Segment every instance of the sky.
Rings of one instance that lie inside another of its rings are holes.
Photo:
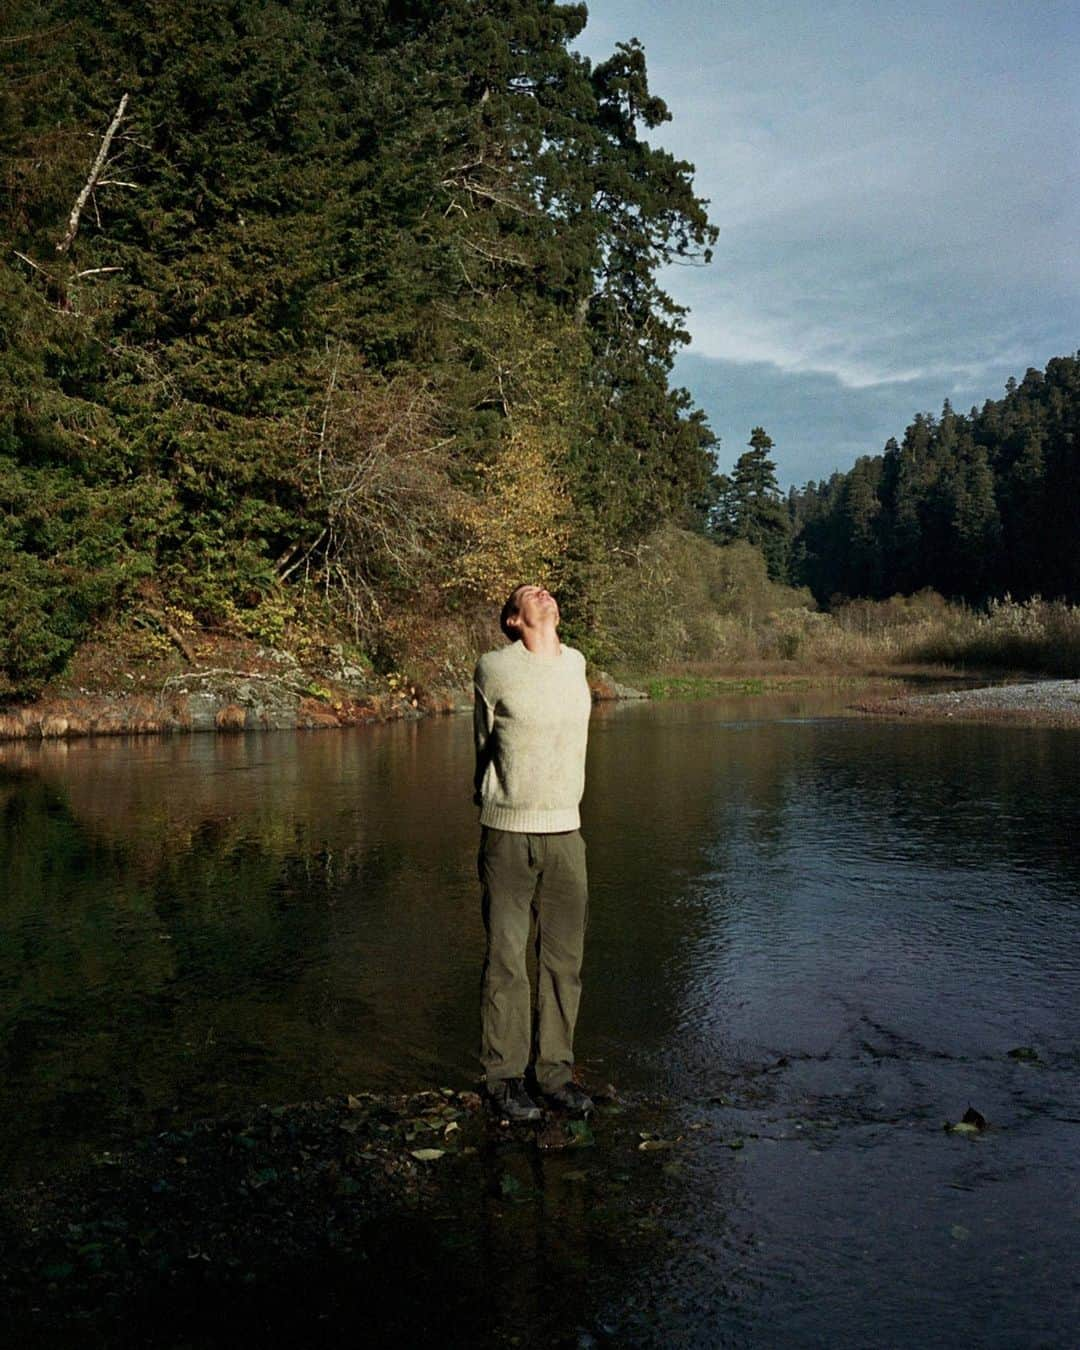
[[[616,43],[637,36],[645,46],[651,91],[666,100],[673,120],[645,136],[695,166],[694,184],[721,233],[710,265],[668,268],[664,288],[688,308],[692,343],[677,360],[674,379],[689,389],[721,439],[716,459],[728,471],[758,424],[770,433],[781,487],[848,469],[860,454],[876,454],[921,411],[939,413],[946,397],[959,412],[1003,396],[1006,379],[1080,349],[1080,6],[1055,0],[859,0],[590,0],[588,26],[575,46],[595,61],[611,55]]]

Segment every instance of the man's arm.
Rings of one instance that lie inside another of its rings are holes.
[[[482,787],[485,774],[491,758],[491,735],[494,719],[493,712],[478,684],[474,684],[474,737],[475,745],[474,804],[482,807]]]

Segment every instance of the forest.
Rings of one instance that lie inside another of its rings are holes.
[[[711,436],[701,413],[667,379],[685,317],[655,280],[667,260],[707,260],[715,232],[692,186],[692,169],[645,138],[670,115],[648,87],[643,49],[630,40],[596,66],[569,50],[586,21],[585,6],[511,0],[395,4],[377,0],[212,0],[197,7],[147,0],[17,0],[0,19],[3,266],[0,270],[0,625],[7,692],[39,688],[102,616],[138,612],[145,622],[226,626],[270,643],[301,631],[345,630],[371,658],[387,660],[424,619],[463,613],[534,574],[559,587],[570,627],[587,637],[591,602],[614,557],[666,520],[703,529],[712,474]]]
[[[771,579],[808,587],[823,606],[855,597],[884,599],[930,588],[951,599],[977,605],[1006,595],[1080,602],[1080,563],[1075,512],[1080,492],[1080,355],[1050,360],[1045,371],[1029,369],[1020,384],[1010,377],[1003,400],[989,400],[966,416],[956,413],[947,399],[940,417],[918,412],[899,443],[891,437],[880,455],[860,457],[849,471],[781,493],[771,452],[774,444],[763,427],[756,427],[732,474],[715,476],[709,533],[721,541],[747,540],[763,553]]]
[[[791,547],[788,564],[791,581],[807,585],[823,603],[836,595],[880,598],[932,588],[951,598],[978,605],[1007,594],[1024,601],[1035,596],[1080,603],[1080,555],[1077,520],[1080,483],[1080,354],[1051,360],[1044,371],[1029,369],[1020,383],[1010,378],[1004,397],[960,415],[946,402],[939,418],[919,413],[898,442],[890,438],[881,455],[861,457],[848,472],[788,494]]]
[[[1080,599],[1070,508],[1076,496],[1077,360],[1062,357],[970,416],[917,417],[899,445],[783,498],[762,426],[731,477],[718,473],[708,420],[670,376],[688,321],[659,280],[667,263],[708,264],[718,233],[686,164],[655,142],[670,112],[649,87],[644,49],[630,38],[595,65],[573,50],[587,7],[541,0],[209,0],[196,7],[151,0],[12,0],[0,21],[0,697],[33,698],[92,634],[114,633],[130,657],[212,630],[303,653],[337,642],[376,672],[436,653],[453,680],[468,668],[474,624],[519,580],[537,577],[559,591],[566,635],[595,660],[654,662],[689,652],[724,656],[707,618],[813,608],[838,598],[935,589],[976,604],[1003,593]],[[629,575],[650,611],[616,612]]]

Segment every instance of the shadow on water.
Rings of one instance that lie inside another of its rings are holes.
[[[627,1112],[598,1122],[596,1147],[548,1156],[498,1133],[444,1170],[430,1204],[386,1212],[353,1251],[188,1305],[148,1300],[138,1325],[147,1345],[222,1345],[256,1330],[276,1343],[335,1343],[361,1323],[372,1335],[460,1344],[819,1345],[1068,1345],[1080,1314],[1077,1271],[1080,946],[1075,842],[1080,828],[1080,758],[1076,733],[1028,728],[881,724],[823,717],[823,700],[800,694],[782,701],[722,700],[597,710],[591,732],[585,819],[592,887],[585,994],[578,1046],[588,1080],[620,1084]],[[0,1153],[9,1183],[47,1183],[105,1151],[253,1104],[315,1101],[335,1093],[472,1087],[480,935],[467,720],[332,734],[21,747],[0,756],[0,994]],[[943,1131],[972,1104],[990,1123],[972,1138]]]

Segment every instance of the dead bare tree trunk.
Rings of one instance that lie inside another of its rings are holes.
[[[111,123],[104,136],[87,181],[78,196],[70,214],[67,230],[62,240],[55,245],[57,253],[62,254],[66,253],[74,239],[77,232],[82,211],[94,190],[107,161],[111,144],[124,115],[130,94],[124,93]]]

